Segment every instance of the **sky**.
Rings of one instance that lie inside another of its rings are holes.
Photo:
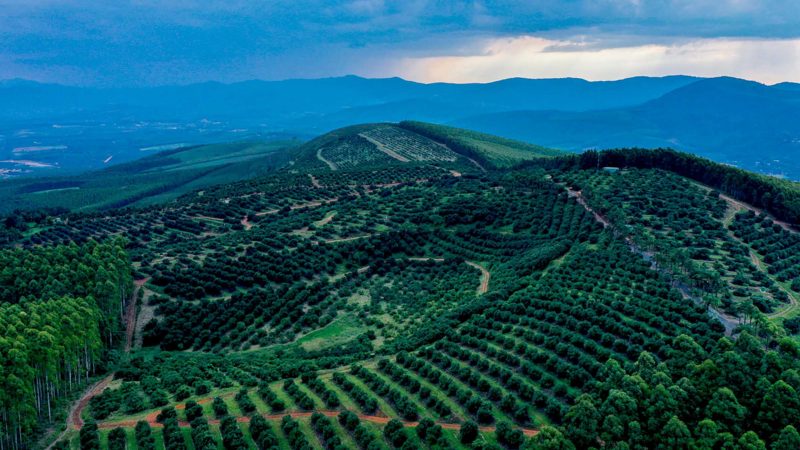
[[[544,78],[577,77],[593,80],[609,80],[641,75],[735,76],[771,84],[782,81],[800,81],[800,0],[521,0],[517,1],[357,0],[258,0],[0,0],[0,79],[19,78],[76,85],[101,86],[128,86],[181,84],[211,81],[233,82],[252,79],[317,78],[353,74],[368,77],[399,77],[422,82],[485,82],[512,77]]]

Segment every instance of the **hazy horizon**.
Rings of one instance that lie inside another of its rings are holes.
[[[656,79],[660,78],[683,77],[700,79],[731,78],[772,86],[785,83],[800,83],[800,81],[794,81],[788,80],[772,82],[764,82],[757,80],[727,75],[722,75],[707,77],[685,74],[647,75],[636,75],[622,78],[594,79],[570,76],[560,77],[533,77],[517,76],[502,78],[486,81],[419,81],[397,76],[368,77],[357,74],[345,74],[333,76],[312,77],[280,78],[276,79],[256,78],[228,81],[212,79],[208,80],[183,83],[172,83],[148,85],[135,85],[137,84],[111,86],[54,82],[44,82],[36,80],[23,78],[10,78],[0,79],[0,83],[12,83],[16,82],[71,87],[106,89],[126,89],[149,88],[178,87],[207,84],[231,85],[252,82],[316,81],[321,80],[351,78],[358,78],[368,80],[388,80],[397,79],[411,83],[426,85],[442,84],[465,85],[483,85],[512,80],[544,81],[549,80],[578,80],[592,83],[615,82],[639,78],[649,78]]]
[[[589,80],[614,80],[632,77],[680,74],[702,77],[729,76],[771,84],[784,81],[800,81],[800,3],[787,0],[670,0],[664,1],[616,0],[560,2],[490,1],[403,1],[363,0],[341,1],[303,0],[255,5],[245,0],[225,1],[184,0],[167,2],[149,0],[103,3],[86,0],[0,0],[0,79],[21,79],[80,86],[156,86],[216,81],[228,83],[254,79],[269,80],[335,77],[353,73],[366,78],[400,77],[417,82],[485,82],[515,77],[534,78],[581,78]]]

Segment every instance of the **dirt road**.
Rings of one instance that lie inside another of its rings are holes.
[[[243,226],[245,230],[249,230],[252,228],[252,224],[249,221],[249,219],[247,215],[245,215],[241,220],[241,222],[240,222]]]
[[[465,263],[481,271],[482,275],[481,276],[481,281],[479,286],[477,290],[478,294],[483,294],[487,292],[489,287],[489,282],[491,277],[491,273],[486,269],[478,264],[471,261],[465,261]]]
[[[337,168],[336,164],[326,159],[322,156],[322,148],[319,148],[316,153],[317,158],[328,166],[332,171],[336,171],[338,169]]]
[[[281,420],[284,416],[288,415],[293,418],[306,418],[312,415],[314,411],[296,411],[278,414],[261,414],[266,420]],[[98,428],[105,429],[110,429],[123,427],[128,428],[135,427],[137,420],[121,421],[107,422],[98,424]],[[381,425],[388,423],[391,419],[388,417],[371,415],[357,414],[359,420]],[[152,412],[144,419],[149,423],[151,427],[157,428],[163,426],[155,420],[160,412]],[[460,430],[461,425],[457,423],[441,422],[437,422],[443,429],[454,430]],[[319,410],[318,412],[328,417],[337,417],[341,411],[329,410]],[[536,429],[522,428],[522,431],[525,436],[534,436],[539,432]],[[494,432],[496,428],[491,426],[482,426],[478,428],[483,432]],[[406,427],[416,427],[419,423],[415,421],[405,421],[401,420]],[[250,417],[236,417],[238,423],[249,423]],[[220,421],[217,419],[208,419],[209,425],[218,425]],[[190,423],[183,421],[178,421],[179,427],[189,427]],[[210,399],[204,399],[197,402],[202,403],[210,401]],[[182,405],[178,405],[175,409],[181,409]]]
[[[67,419],[66,427],[62,432],[51,444],[46,447],[46,450],[50,450],[54,444],[63,439],[70,430],[80,430],[84,423],[82,417],[82,413],[85,408],[93,397],[99,394],[110,384],[113,379],[113,374],[110,374],[90,387],[83,395],[82,397],[73,404],[68,414]]]
[[[48,450],[57,442],[61,440],[71,430],[80,430],[84,423],[82,417],[83,411],[88,405],[92,398],[100,394],[107,388],[114,378],[113,372],[90,387],[86,390],[79,400],[74,403],[69,411],[65,430],[46,448]],[[138,292],[149,279],[148,278],[133,281],[135,286],[127,307],[125,315],[126,330],[125,353],[129,353],[132,346],[133,336],[136,325],[136,303],[138,296]]]
[[[733,317],[713,308],[708,308],[707,311],[710,316],[720,322],[725,329],[725,334],[730,336],[741,323],[739,318]],[[586,210],[594,215],[595,220],[601,224],[606,228],[610,227],[610,222],[604,217],[592,209],[585,200],[580,191],[574,190],[568,186],[564,186],[567,190],[569,196],[575,198],[578,203]],[[673,283],[673,285],[681,294],[685,298],[700,304],[701,300],[692,294],[689,287],[681,283]],[[652,259],[653,255],[637,247],[633,242],[630,236],[625,236],[625,241],[633,252],[639,254],[652,263]],[[664,272],[661,268],[656,270]]]
[[[126,334],[125,353],[129,353],[132,347],[133,336],[136,325],[136,304],[138,297],[138,292],[150,278],[146,278],[134,281],[135,287],[131,299],[128,304],[125,316],[126,330]]]

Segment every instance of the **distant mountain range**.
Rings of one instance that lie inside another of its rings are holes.
[[[769,86],[733,78],[715,78],[696,81],[639,105],[582,112],[521,110],[480,115],[456,120],[456,125],[523,140],[533,140],[542,145],[576,151],[591,148],[629,147],[670,147],[695,153],[722,162],[761,172],[787,176],[794,179],[800,179],[800,85],[791,83]]]
[[[0,174],[50,174],[100,168],[113,156],[114,163],[144,157],[143,149],[167,145],[280,138],[290,135],[305,138],[344,126],[359,123],[416,120],[455,125],[570,151],[599,147],[635,146],[646,147],[670,146],[757,171],[800,179],[800,84],[783,83],[772,86],[731,78],[703,79],[685,76],[639,77],[607,82],[593,82],[577,79],[510,79],[484,84],[415,83],[397,78],[371,79],[351,76],[327,79],[241,82],[232,84],[206,83],[182,86],[113,89],[63,86],[18,80],[0,82]]]

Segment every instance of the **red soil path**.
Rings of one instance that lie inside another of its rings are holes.
[[[247,215],[246,215],[242,218],[241,223],[244,226],[245,230],[249,230],[252,228],[252,224],[250,223]]]
[[[87,407],[92,398],[102,393],[109,385],[114,377],[113,372],[89,388],[77,402],[75,402],[69,412],[65,429],[58,438],[53,441],[53,443],[57,442],[62,439],[67,432],[71,429],[80,430],[84,423],[82,417],[83,410]],[[129,353],[132,345],[132,340],[136,322],[136,301],[138,292],[149,279],[149,278],[134,280],[135,287],[125,313],[126,331],[125,353]],[[54,444],[51,444],[48,449]]]
[[[67,429],[73,428],[77,430],[81,429],[84,423],[82,417],[82,412],[94,396],[99,395],[102,391],[106,389],[113,379],[113,374],[110,374],[98,382],[89,389],[84,394],[72,408],[68,417]]]
[[[294,418],[305,418],[309,417],[313,414],[312,410],[307,412],[291,412],[280,414],[261,414],[266,420],[281,420],[284,416],[288,415]],[[103,429],[110,429],[123,427],[128,428],[136,426],[137,420],[126,420],[122,421],[108,422],[98,424],[98,428]],[[387,417],[359,414],[357,414],[360,420],[381,425],[388,423],[391,419]],[[153,412],[146,416],[145,421],[147,421],[151,427],[158,428],[163,426],[155,420],[159,413]],[[461,424],[456,423],[436,422],[444,429],[460,431]],[[314,411],[329,417],[337,417],[341,411],[327,410]],[[522,428],[523,434],[528,437],[535,436],[539,431],[534,429]],[[482,426],[478,429],[483,432],[494,432],[496,427],[488,426]],[[400,421],[407,427],[416,427],[419,423],[415,421]],[[250,417],[236,417],[238,423],[249,423]],[[189,423],[185,421],[178,421],[179,427],[190,427]],[[209,425],[219,424],[219,419],[208,419]],[[197,403],[208,403],[212,399],[202,399]],[[183,409],[184,405],[178,405],[175,409]]]

